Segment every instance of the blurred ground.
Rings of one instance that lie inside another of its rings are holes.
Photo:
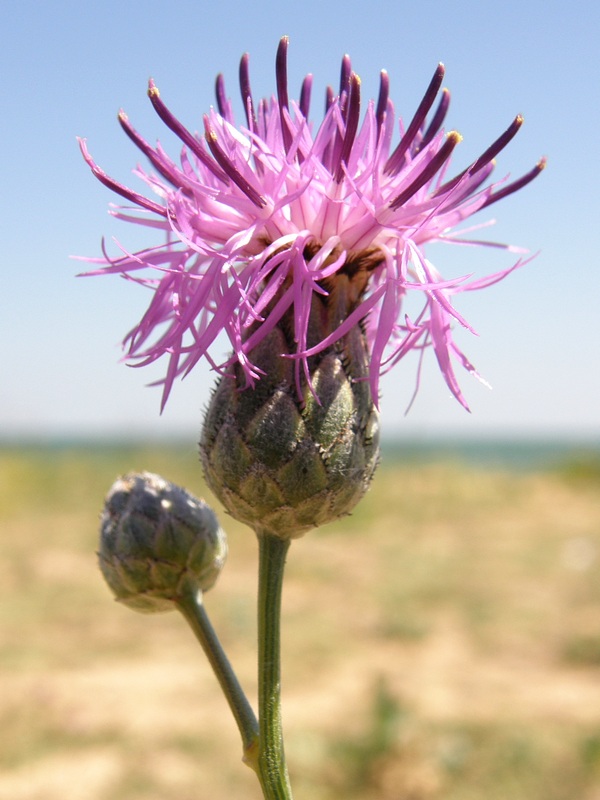
[[[289,766],[297,800],[574,800],[600,800],[600,465],[590,460],[532,474],[482,470],[455,463],[382,466],[367,497],[350,518],[307,535],[291,547],[284,597],[284,722]],[[103,496],[117,474],[137,468],[155,471],[205,497],[194,450],[122,448],[45,450],[6,448],[0,451],[0,800],[258,800],[261,794],[253,773],[243,766],[236,728],[198,645],[178,614],[142,616],[113,603],[95,565],[96,527]],[[256,546],[251,532],[225,517],[230,544],[230,560],[216,588],[206,596],[206,607],[241,680],[254,702]]]

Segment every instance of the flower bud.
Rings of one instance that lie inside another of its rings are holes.
[[[379,424],[369,385],[367,348],[363,330],[358,324],[337,343],[309,359],[310,387],[304,382],[303,396],[299,396],[295,360],[280,356],[291,352],[285,317],[283,323],[274,327],[247,356],[261,372],[261,378],[254,388],[243,389],[243,373],[239,364],[232,365],[215,390],[206,416],[200,444],[200,453],[207,483],[233,517],[251,526],[257,531],[285,539],[299,537],[309,530],[348,514],[366,492],[379,460]],[[347,312],[347,293],[337,285],[331,292],[326,305],[317,300],[310,314],[309,335],[318,340],[335,328]]]
[[[226,537],[210,507],[181,488],[152,473],[129,473],[114,482],[107,496],[101,518],[99,566],[117,600],[134,609],[143,612],[159,612],[171,610],[186,582],[191,582],[195,589],[205,591],[212,587],[224,565],[227,553]]]

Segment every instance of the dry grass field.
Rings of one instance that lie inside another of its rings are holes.
[[[291,547],[284,597],[284,721],[289,767],[298,800],[600,800],[600,464],[592,460],[537,472],[486,471],[458,463],[383,464],[367,497],[350,518],[307,535]],[[2,449],[0,457],[0,800],[257,800],[261,795],[255,776],[242,763],[237,731],[196,640],[178,614],[142,616],[114,603],[96,568],[97,519],[103,496],[117,474],[134,469],[155,471],[206,498],[194,449],[124,448]],[[231,555],[218,585],[206,596],[206,607],[244,686],[254,700],[256,546],[251,532],[225,517]]]

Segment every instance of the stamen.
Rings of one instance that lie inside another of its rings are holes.
[[[299,109],[305,119],[308,119],[311,95],[313,80],[312,74],[308,74],[304,79],[302,84],[299,102]]]
[[[340,102],[340,107],[344,121],[346,121],[349,98],[351,87],[350,85],[352,72],[351,67],[351,61],[349,55],[345,54],[342,59],[340,75],[340,86],[338,95]]]
[[[215,131],[211,126],[209,118],[206,114],[204,117],[205,135],[206,141],[209,148],[216,161],[226,174],[255,205],[261,208],[266,207],[266,200],[244,177],[237,169],[229,157],[228,157],[219,144],[217,135]]]
[[[149,160],[158,173],[175,186],[179,188],[184,188],[181,177],[176,170],[170,170],[158,156],[155,150],[150,145],[131,125],[125,112],[121,110],[118,115],[118,120],[122,128],[130,139],[144,154]]]
[[[382,127],[387,107],[389,96],[390,83],[388,74],[386,70],[382,70],[380,74],[380,86],[376,112],[376,122],[378,136]]]
[[[284,109],[288,109],[289,105],[288,92],[287,65],[287,52],[289,41],[288,36],[283,36],[280,41],[277,52],[276,59],[276,77],[277,93],[280,117],[280,121],[285,152],[287,153],[291,146],[293,139],[292,135],[288,128],[284,114]]]
[[[455,131],[451,131],[448,135],[445,142],[437,153],[431,160],[417,178],[392,201],[389,205],[392,210],[396,210],[400,207],[432,178],[435,176],[443,164],[450,156],[455,146],[462,140],[462,136]]]
[[[522,115],[517,115],[511,124],[501,136],[490,145],[487,149],[477,160],[469,170],[473,174],[495,158],[498,153],[512,140],[524,122]]]
[[[152,79],[149,82],[148,95],[153,106],[159,116],[163,121],[184,143],[205,166],[221,181],[227,182],[227,175],[216,165],[203,148],[200,143],[174,116],[168,109],[160,98],[160,94]]]
[[[430,109],[441,86],[444,76],[445,70],[444,65],[439,63],[422,100],[405,134],[402,138],[397,147],[386,163],[385,168],[386,173],[397,173],[403,165],[405,154],[418,132]]]
[[[215,83],[215,93],[217,102],[217,106],[220,114],[223,118],[228,118],[228,106],[223,75],[218,73]]]
[[[451,186],[446,185],[431,194],[431,198],[436,198],[447,192],[449,203],[443,207],[447,210],[458,208],[466,198],[474,195],[480,187],[484,184],[491,174],[495,166],[494,160],[478,171],[475,176],[470,176],[469,181],[465,184],[461,190],[455,193],[453,191],[459,181],[454,181]],[[468,170],[464,170],[458,178],[462,178]]]
[[[128,200],[152,212],[167,218],[169,213],[166,208],[157,204],[109,177],[100,167],[96,165],[89,153],[85,142],[82,138],[78,140],[83,157],[91,169],[95,177],[104,185],[111,190]]]
[[[509,143],[519,130],[524,120],[521,115],[517,115],[512,123],[500,137],[492,143],[480,157],[468,168],[464,170],[437,189],[433,196],[438,196],[452,189],[468,171],[472,176],[493,160],[498,153]]]
[[[519,179],[514,181],[496,192],[495,191],[481,207],[484,208],[501,199],[519,190],[536,178],[546,167],[547,159],[543,156],[535,167]]]
[[[249,73],[249,56],[246,52],[241,58],[239,70],[239,79],[242,99],[248,125],[249,129],[255,133],[257,129],[257,124],[252,97]]]
[[[442,126],[448,110],[450,102],[450,93],[448,89],[444,88],[437,108],[433,118],[422,138],[422,139],[415,151],[417,153],[427,146],[438,132]]]
[[[339,183],[342,179],[344,173],[342,165],[348,163],[358,127],[360,112],[360,78],[353,72],[350,77],[349,99],[347,106],[348,111],[347,116],[346,129],[340,153],[340,160],[335,173],[335,180]]]
[[[264,98],[260,98],[258,105],[258,119],[260,122],[261,130],[267,130],[268,124],[269,108],[268,101]]]
[[[287,85],[287,51],[289,40],[287,36],[283,36],[280,40],[276,56],[276,80],[278,101],[280,108],[288,108],[289,103],[288,98]]]
[[[333,88],[330,86],[326,86],[325,107],[325,114],[327,114],[333,103],[335,98],[335,94]]]
[[[336,147],[339,139],[340,138],[336,130],[328,143],[324,145],[323,149],[320,155],[321,162],[326,169],[333,171],[332,164],[336,163],[333,156],[336,151]],[[326,86],[325,109],[326,117],[336,100],[334,91],[331,86]]]

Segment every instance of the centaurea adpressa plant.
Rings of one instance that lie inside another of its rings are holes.
[[[518,180],[490,181],[496,157],[522,126],[518,116],[472,165],[453,174],[450,157],[462,137],[442,129],[451,96],[442,86],[445,68],[439,64],[409,125],[397,121],[390,98],[388,73],[382,72],[378,99],[361,108],[361,84],[347,56],[343,58],[339,91],[327,90],[325,116],[318,127],[309,120],[312,76],[305,77],[298,102],[289,97],[287,75],[287,38],[281,39],[276,58],[276,96],[256,103],[250,88],[248,55],[240,61],[240,85],[246,124],[236,124],[221,75],[216,82],[217,107],[204,116],[202,134],[193,133],[171,113],[152,80],[147,95],[160,118],[184,143],[177,163],[159,145],[150,146],[121,111],[118,122],[150,163],[152,171],[134,170],[156,196],[153,200],[112,179],[93,161],[82,139],[81,152],[97,178],[134,206],[113,209],[114,217],[161,232],[159,243],[138,252],[103,257],[91,274],[117,274],[152,290],[148,311],[123,341],[128,358],[141,365],[164,359],[163,406],[177,376],[184,376],[204,357],[220,377],[205,417],[199,450],[207,483],[232,516],[254,528],[259,542],[258,639],[259,696],[257,721],[208,620],[201,598],[225,563],[225,538],[210,509],[183,490],[149,474],[124,476],[111,489],[103,514],[100,564],[117,598],[143,612],[179,608],[197,634],[224,691],[241,733],[245,760],[256,772],[266,798],[291,798],[281,728],[279,626],[284,563],[290,542],[312,528],[348,514],[367,490],[379,459],[379,377],[413,350],[421,357],[431,347],[450,392],[467,408],[453,368],[455,363],[477,376],[475,369],[453,339],[453,324],[473,329],[451,303],[454,295],[496,284],[524,262],[520,260],[499,272],[477,280],[443,277],[425,255],[423,246],[433,241],[485,245],[457,227],[468,218],[531,182],[545,166],[544,159]],[[222,361],[213,351],[222,332],[229,338],[230,354]],[[408,295],[421,299],[420,310],[410,316],[405,309]]]

